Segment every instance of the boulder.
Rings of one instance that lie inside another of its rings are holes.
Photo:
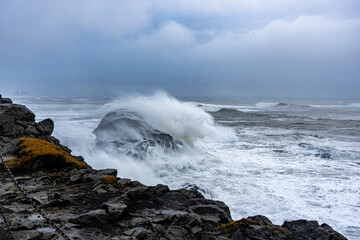
[[[54,123],[52,119],[48,118],[38,123],[37,128],[38,132],[43,135],[51,135],[54,129]]]
[[[11,99],[9,98],[2,98],[1,100],[1,104],[12,104],[13,103]]]
[[[322,224],[321,227],[317,221],[297,220],[295,221],[285,221],[282,227],[288,229],[291,234],[291,239],[294,240],[312,239],[331,240],[335,239],[338,240],[345,240],[346,238],[342,235],[338,233],[334,230],[328,225],[326,224]]]
[[[22,105],[16,104],[11,104],[7,105],[0,105],[0,113],[1,115],[5,114],[17,120],[21,120],[30,122],[34,122],[35,120],[35,114],[26,107]]]

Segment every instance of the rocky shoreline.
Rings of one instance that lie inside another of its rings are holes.
[[[16,180],[27,193],[30,201],[17,188],[4,166],[0,163],[0,206],[7,220],[0,218],[0,239],[42,239],[63,239],[39,213],[31,202],[35,202],[41,210],[47,212],[55,224],[71,239],[110,239],[114,240],[127,239],[214,239],[257,240],[267,239],[278,240],[290,239],[297,240],[303,239],[342,240],[346,238],[332,229],[329,225],[307,220],[286,221],[282,226],[275,225],[265,216],[258,215],[235,221],[231,218],[230,210],[223,202],[206,199],[198,191],[182,189],[170,190],[166,185],[146,186],[136,181],[118,177],[115,169],[94,170],[79,156],[72,156],[69,148],[60,144],[60,141],[51,135],[55,124],[50,118],[35,123],[35,114],[22,105],[13,104],[11,99],[2,98],[0,102],[0,148],[3,158],[14,175]]]

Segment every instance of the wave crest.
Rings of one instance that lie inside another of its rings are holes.
[[[213,117],[195,104],[194,103],[182,102],[170,96],[163,91],[159,91],[149,96],[135,96],[117,100],[106,105],[105,108],[116,109],[126,109],[139,115],[148,124],[152,127],[162,132],[170,135],[175,139],[194,147],[196,141],[200,139],[210,139],[221,140],[221,141],[234,139],[236,136],[232,129],[218,126],[214,123]]]

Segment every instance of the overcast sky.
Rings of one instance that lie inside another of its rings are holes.
[[[99,96],[106,95],[115,96],[130,92],[149,92],[155,89],[162,89],[176,96],[201,96],[333,98],[360,98],[360,0],[174,0],[131,0],[127,1],[101,0],[38,0],[0,0],[0,93],[10,95],[16,90],[24,90],[35,96],[47,95],[54,96]]]

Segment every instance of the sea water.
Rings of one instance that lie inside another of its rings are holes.
[[[229,206],[233,219],[260,214],[266,216],[276,224],[282,224],[284,220],[306,219],[328,224],[351,240],[360,239],[360,103],[355,101],[320,101],[237,99],[217,99],[211,98],[178,100],[162,92],[144,96],[140,95],[113,99],[105,98],[80,99],[42,97],[38,98],[12,98],[15,102],[24,104],[35,113],[37,122],[46,118],[52,118],[55,122],[54,136],[60,139],[62,144],[69,146],[75,155],[82,155],[93,168],[117,168],[119,176],[141,181],[145,184],[155,185],[159,183],[167,184],[173,189],[184,187],[195,187],[206,197],[223,201]],[[161,147],[154,146],[140,159],[123,152],[109,151],[96,145],[96,139],[93,132],[107,112],[123,109],[136,113],[150,126],[171,136],[182,143],[181,151],[164,151]]]

